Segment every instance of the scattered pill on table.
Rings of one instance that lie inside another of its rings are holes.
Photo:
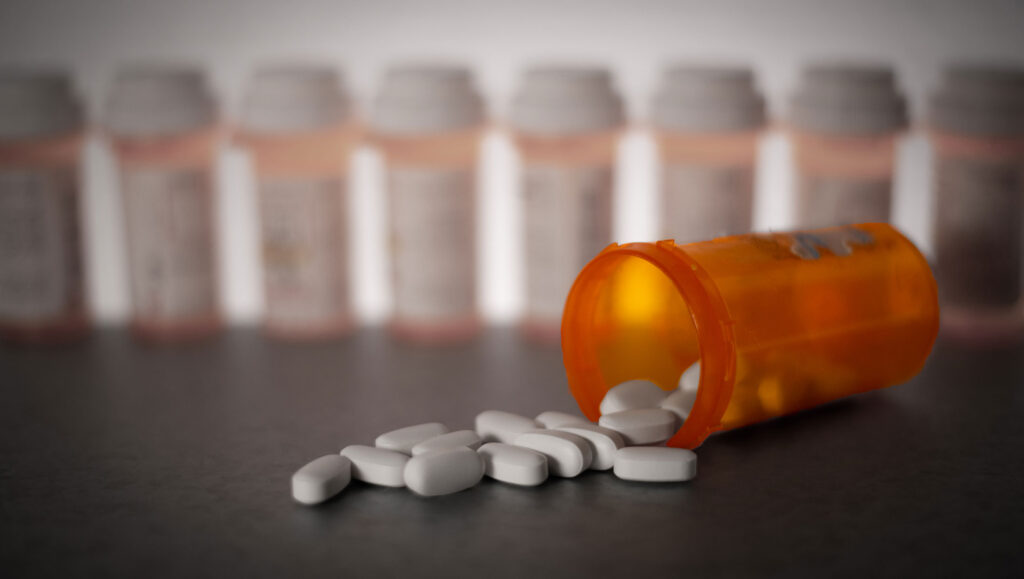
[[[623,447],[625,443],[621,435],[614,431],[600,426],[589,423],[585,424],[574,424],[560,427],[556,430],[570,433],[585,439],[591,446],[593,453],[593,459],[590,469],[595,470],[607,470],[613,467],[615,454],[617,450]]]
[[[482,445],[478,451],[484,462],[485,474],[489,477],[501,482],[523,486],[535,486],[544,482],[548,477],[548,460],[546,456],[534,450],[509,444],[492,442]]]
[[[479,436],[486,442],[502,442],[511,444],[517,436],[525,432],[541,428],[540,424],[531,418],[508,412],[493,410],[488,410],[477,415],[475,421],[475,429]]]
[[[553,429],[563,426],[575,424],[592,424],[589,420],[581,416],[558,411],[546,411],[538,415],[535,419],[543,428],[549,429]]]
[[[613,472],[618,477],[627,480],[649,482],[673,482],[686,481],[692,479],[696,476],[697,464],[697,458],[694,452],[684,449],[664,447],[628,447],[621,449],[616,453]]]
[[[352,478],[368,483],[383,486],[400,488],[405,486],[404,477],[404,470],[406,463],[410,460],[409,456],[400,452],[381,448],[359,445],[346,446],[341,452],[341,455],[348,458],[352,464]]]
[[[459,430],[440,435],[423,441],[413,446],[411,450],[413,456],[435,451],[446,450],[463,447],[469,448],[475,451],[481,446],[482,440],[478,434],[472,430]]]
[[[318,504],[332,497],[341,491],[349,484],[351,477],[351,461],[342,455],[332,454],[314,460],[304,466],[294,473],[291,479],[292,496],[296,501],[308,505]]]
[[[643,408],[623,411],[602,415],[599,421],[599,425],[617,432],[622,436],[627,445],[633,446],[662,443],[669,439],[677,432],[679,418],[672,412],[659,408]]]
[[[375,447],[401,452],[405,454],[411,454],[411,450],[416,444],[449,432],[448,427],[438,421],[401,428],[379,435],[375,441]]]
[[[631,380],[619,384],[608,390],[600,404],[600,413],[604,415],[627,410],[645,408],[656,408],[661,401],[669,394],[651,381],[645,380]]]
[[[484,474],[483,458],[475,450],[464,447],[430,452],[415,456],[408,461],[404,470],[405,485],[414,492],[422,496],[437,496],[450,494],[467,489],[479,483]]]
[[[537,451],[544,455],[548,460],[548,470],[551,475],[568,478],[577,476],[591,465],[593,458],[593,451],[589,443],[580,436],[557,430],[534,430],[519,435],[514,441],[514,445]]]

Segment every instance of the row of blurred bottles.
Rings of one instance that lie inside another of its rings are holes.
[[[475,285],[477,159],[482,137],[488,129],[485,106],[469,70],[455,66],[400,66],[387,71],[364,130],[338,71],[317,65],[260,69],[250,80],[239,117],[229,124],[232,141],[252,153],[256,175],[266,304],[265,325],[272,334],[290,338],[333,336],[352,328],[345,229],[347,159],[364,141],[380,149],[386,164],[394,308],[391,325],[399,335],[430,341],[471,336],[480,326]],[[144,66],[120,72],[110,92],[101,125],[119,160],[135,331],[148,339],[175,339],[207,335],[221,327],[215,247],[213,162],[225,135],[223,120],[201,70]],[[949,68],[929,103],[927,130],[936,154],[936,264],[945,326],[995,335],[1021,328],[1021,221],[1024,216],[1024,69],[960,65]],[[599,67],[534,68],[525,74],[505,123],[522,160],[525,275],[524,331],[530,336],[557,338],[563,302],[578,270],[611,241],[615,150],[628,121],[611,73]],[[85,128],[83,108],[66,74],[10,70],[0,75],[0,333],[9,338],[46,341],[84,333],[89,324],[82,279],[78,159]],[[754,179],[758,142],[769,127],[764,98],[750,69],[679,65],[666,71],[653,99],[649,122],[661,157],[660,237],[685,242],[750,231],[752,224]],[[891,69],[876,66],[824,65],[805,68],[782,123],[795,149],[798,227],[807,228],[890,219],[896,144],[908,128],[907,106]]]

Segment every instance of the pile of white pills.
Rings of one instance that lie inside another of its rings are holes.
[[[662,446],[677,431],[693,406],[699,380],[699,364],[683,372],[678,389],[670,393],[647,380],[631,380],[609,390],[600,406],[602,416],[596,425],[577,415],[552,410],[533,418],[496,410],[485,411],[476,416],[473,430],[452,430],[438,422],[410,426],[379,435],[372,446],[350,445],[339,453],[321,457],[300,468],[292,477],[292,496],[298,502],[310,505],[320,503],[341,492],[352,479],[387,487],[405,487],[422,496],[440,496],[474,487],[485,476],[512,485],[537,486],[552,476],[572,478],[587,470],[611,471],[624,480],[654,482],[677,482],[690,480],[696,476],[696,455],[692,451]]]

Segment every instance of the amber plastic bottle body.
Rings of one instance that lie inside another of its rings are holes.
[[[608,388],[628,379],[650,379],[666,390],[676,388],[681,372],[699,359],[701,366],[700,388],[693,410],[669,445],[694,448],[713,432],[740,427],[858,393],[903,382],[916,374],[926,360],[937,333],[939,315],[935,281],[923,256],[904,236],[886,224],[865,224],[786,234],[752,234],[683,245],[669,241],[611,246],[582,271],[570,294],[563,323],[563,354],[572,393],[586,416],[598,419],[600,402]]]
[[[79,337],[85,333],[89,325],[85,294],[81,219],[80,160],[82,134],[77,134],[0,143],[0,179],[11,181],[4,189],[0,220],[11,220],[2,227],[6,241],[18,244],[8,248],[0,259],[10,260],[11,269],[5,272],[3,283],[15,286],[5,288],[0,323],[0,337],[11,341],[41,343],[58,342]]]

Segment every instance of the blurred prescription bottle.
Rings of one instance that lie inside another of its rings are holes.
[[[133,306],[132,327],[140,337],[156,340],[185,339],[209,334],[220,328],[215,218],[215,155],[220,141],[216,105],[200,70],[165,66],[150,66],[124,69],[116,77],[105,107],[105,124],[118,158],[125,218],[129,276]]]
[[[576,275],[583,266],[613,240],[613,219],[614,169],[617,146],[626,121],[621,97],[614,87],[611,73],[603,68],[576,66],[553,66],[530,69],[526,72],[512,103],[509,123],[521,160],[521,192],[523,216],[525,295],[522,327],[525,335],[548,341],[557,341],[566,296]]]
[[[749,232],[752,228],[756,158],[761,134],[765,127],[765,99],[756,87],[753,72],[748,68],[681,65],[665,70],[652,104],[651,120],[662,164],[659,238],[674,238],[678,244]]]
[[[896,85],[894,73],[890,67],[842,64],[838,65],[816,65],[805,68],[797,89],[790,103],[788,124],[795,163],[796,201],[796,226],[808,228],[864,222],[888,222],[891,216],[895,150],[898,138],[907,126],[906,102]]]
[[[683,371],[699,360],[701,372],[694,408],[668,445],[693,449],[712,432],[737,428],[855,394],[904,382],[921,370],[938,332],[939,316],[936,286],[926,259],[909,240],[888,224],[873,223],[788,233],[750,234],[681,245],[668,241],[609,246],[582,270],[568,297],[562,331],[563,357],[571,391],[585,415],[593,421],[600,417],[599,405],[608,389],[629,379],[648,379],[668,391],[676,388]]]
[[[339,73],[330,67],[307,65],[267,67],[254,72],[244,96],[236,141],[251,152],[257,182],[265,303],[265,326],[270,334],[289,339],[309,339],[331,337],[350,329],[352,322],[347,234],[348,170],[350,155],[358,143],[359,133],[352,116],[350,100]]]
[[[395,67],[387,71],[373,107],[371,122],[372,140],[380,148],[386,165],[393,296],[392,331],[401,336],[423,341],[443,341],[473,336],[480,327],[476,287],[476,244],[477,164],[485,122],[484,106],[469,70],[460,66],[426,64]]]
[[[84,129],[83,109],[68,75],[60,72],[7,69],[0,72],[0,337],[21,342],[51,342],[81,336],[88,326],[84,290],[80,199],[81,195],[80,160]]]
[[[943,328],[961,337],[983,341],[1019,338],[1024,328],[1024,307],[1022,303],[1022,221],[1024,217],[1024,68],[959,65],[947,69],[940,87],[932,96],[928,116],[930,139],[935,153],[934,166],[935,206],[933,232],[937,275],[943,307]]]

